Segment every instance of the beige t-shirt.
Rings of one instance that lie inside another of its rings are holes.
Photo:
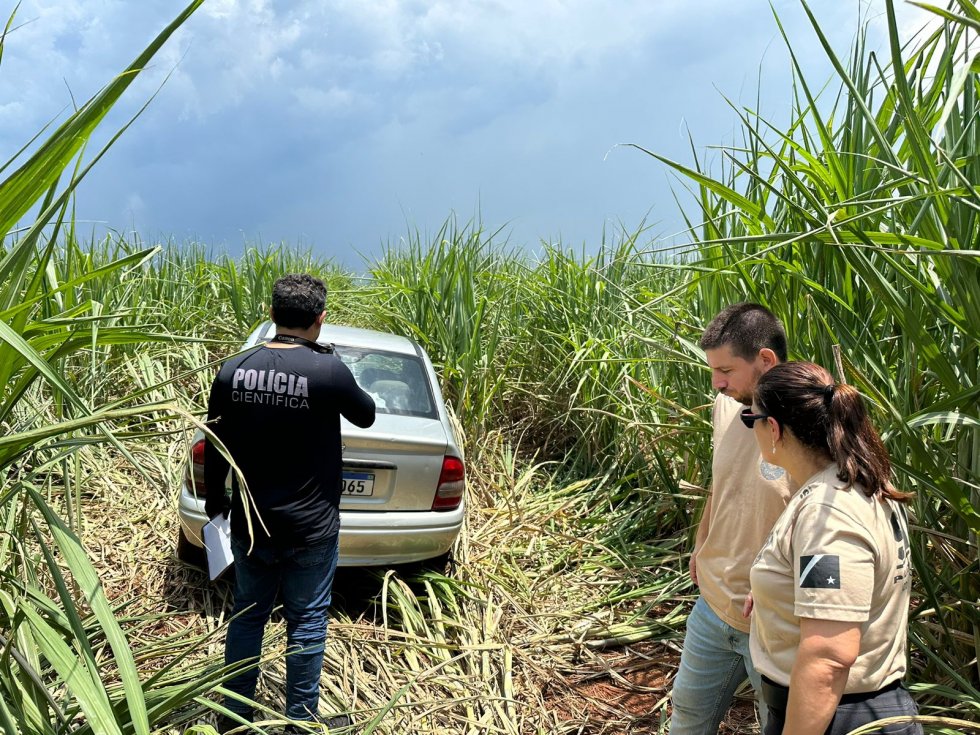
[[[738,416],[744,404],[719,393],[713,407],[713,439],[712,490],[708,500],[708,531],[695,560],[701,596],[721,619],[738,630],[749,632],[749,621],[742,616],[743,605],[749,591],[749,569],[757,553],[786,504],[791,494],[788,477],[783,469],[763,461],[753,431],[745,427]]]
[[[906,668],[906,645],[911,566],[907,519],[903,505],[887,499],[868,498],[859,486],[849,488],[836,477],[837,465],[832,464],[814,476],[796,493],[777,522],[750,571],[754,608],[751,618],[750,652],[756,669],[777,683],[788,686],[800,639],[800,618],[862,622],[859,654],[849,673],[844,693],[873,692],[904,675]]]

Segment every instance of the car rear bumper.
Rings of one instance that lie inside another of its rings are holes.
[[[339,566],[381,566],[414,562],[435,558],[449,551],[461,529],[464,516],[464,503],[458,509],[447,511],[383,512],[341,510],[340,551]],[[178,511],[183,534],[191,544],[201,547],[201,529],[207,520],[203,501],[190,495],[184,486],[181,490]]]

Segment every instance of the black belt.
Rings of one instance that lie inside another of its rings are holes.
[[[776,683],[767,677],[762,675],[762,697],[767,706],[780,711],[785,711],[788,706],[789,688]],[[902,687],[902,679],[897,679],[877,690],[869,692],[860,692],[845,694],[840,698],[839,704],[852,704],[865,701],[883,693]]]

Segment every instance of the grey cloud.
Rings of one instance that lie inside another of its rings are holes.
[[[480,205],[489,226],[512,222],[515,242],[528,243],[560,233],[570,241],[596,243],[606,223],[637,224],[651,211],[661,233],[677,229],[678,220],[663,167],[634,151],[610,148],[619,142],[637,142],[681,160],[690,160],[685,123],[700,147],[732,139],[733,117],[718,92],[754,105],[756,74],[763,64],[763,110],[777,117],[788,109],[786,56],[765,0],[704,0],[695,19],[686,0],[599,2],[595,0],[453,0],[364,2],[360,0],[208,0],[161,53],[107,122],[104,138],[172,74],[156,99],[84,183],[78,202],[82,216],[124,229],[134,224],[150,236],[196,237],[237,246],[243,237],[310,241],[326,252],[348,253],[351,247],[369,252],[410,224],[433,231],[452,209],[468,217]],[[0,143],[10,153],[69,102],[65,80],[81,101],[126,65],[183,5],[174,1],[24,0],[19,17],[38,19],[9,38],[0,77]],[[796,0],[776,3],[802,59],[821,76],[828,67]],[[839,49],[846,50],[857,14],[853,3],[822,3],[817,9]]]

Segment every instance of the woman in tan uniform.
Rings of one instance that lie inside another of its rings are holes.
[[[901,681],[906,669],[906,647],[911,565],[905,504],[910,497],[890,485],[890,460],[855,387],[836,384],[828,371],[812,363],[792,362],[775,366],[759,378],[752,407],[742,410],[742,422],[754,430],[764,460],[786,469],[798,490],[791,498],[750,570],[751,599],[746,605],[746,615],[751,611],[750,651],[754,665],[763,676],[763,697],[770,713],[764,735],[839,735],[880,718],[917,714],[916,706]],[[922,732],[920,724],[908,721],[875,731],[908,735]]]

